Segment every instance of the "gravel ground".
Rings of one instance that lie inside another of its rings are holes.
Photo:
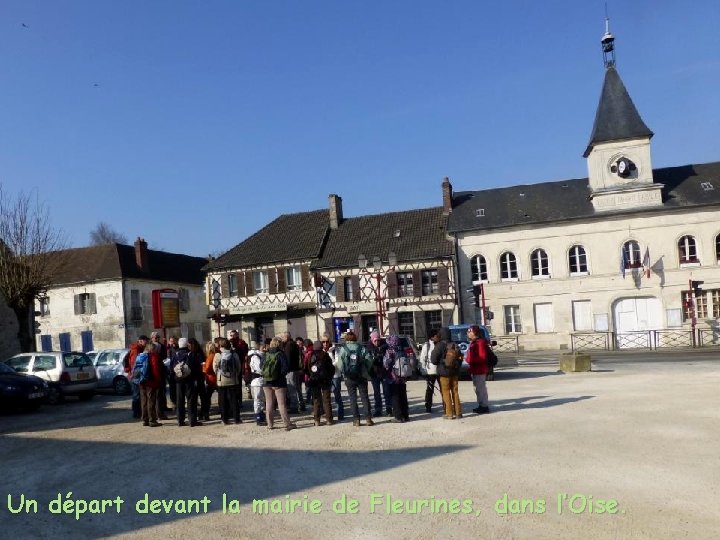
[[[462,538],[717,538],[720,528],[717,502],[720,497],[720,411],[718,397],[720,362],[691,362],[600,365],[594,372],[563,375],[549,365],[522,366],[501,372],[489,386],[493,414],[481,416],[472,415],[474,393],[470,382],[460,382],[465,417],[454,421],[443,420],[437,404],[431,415],[423,412],[424,381],[408,383],[412,422],[397,425],[382,417],[375,426],[355,428],[347,420],[335,426],[314,427],[310,416],[297,417],[298,430],[262,429],[251,423],[246,401],[245,424],[224,426],[215,419],[198,428],[178,428],[170,422],[160,428],[146,428],[129,419],[129,399],[103,395],[88,403],[73,401],[32,414],[0,415],[0,520],[3,538],[191,538],[205,536],[216,538]],[[30,510],[13,513],[24,505]]]

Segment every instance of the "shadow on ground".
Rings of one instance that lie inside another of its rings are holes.
[[[222,513],[222,494],[245,505],[256,499],[284,499],[287,494],[298,493],[315,499],[320,486],[335,483],[345,484],[348,497],[361,494],[352,493],[352,479],[442,455],[449,455],[471,447],[467,445],[352,451],[336,451],[312,448],[287,450],[252,448],[222,448],[176,444],[110,443],[3,436],[4,455],[2,463],[3,490],[0,510],[3,514],[3,536],[7,538],[95,538],[134,532],[197,515],[162,511],[156,514],[136,513],[136,502],[148,495],[149,499],[186,500],[210,499],[207,512]],[[83,514],[76,520],[74,515],[56,515],[48,513],[48,504],[60,494],[64,497],[69,491],[73,500],[113,499],[118,496],[125,501],[119,514],[113,508],[103,514]],[[37,500],[38,514],[9,513],[8,503],[18,508],[22,495]],[[323,512],[329,512],[332,500],[323,501]],[[360,500],[366,512],[368,501]],[[150,442],[155,431],[148,430]],[[251,512],[245,506],[241,513]]]

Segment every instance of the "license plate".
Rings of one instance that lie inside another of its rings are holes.
[[[89,379],[90,377],[90,375],[88,373],[80,372],[78,373],[77,374],[77,379],[80,380]]]
[[[30,393],[28,396],[29,399],[35,399],[43,397],[45,395],[41,392],[37,392],[33,393]]]

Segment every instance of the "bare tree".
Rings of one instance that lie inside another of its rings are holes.
[[[47,209],[34,195],[21,193],[15,198],[6,196],[0,184],[0,292],[17,317],[19,325],[18,336],[22,352],[30,351],[35,349],[34,324],[34,300],[45,293],[67,260],[66,256],[58,252],[66,247],[63,233],[51,226]]]
[[[90,245],[95,246],[117,243],[122,244],[127,244],[127,238],[122,234],[115,230],[106,222],[100,222],[94,230],[90,232]]]

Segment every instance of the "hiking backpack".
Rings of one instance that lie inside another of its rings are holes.
[[[151,376],[151,371],[149,366],[150,362],[150,356],[146,353],[142,353],[136,358],[133,370],[132,381],[135,384],[142,384],[150,380]]]
[[[173,369],[176,378],[182,380],[180,379],[184,379],[190,375],[191,371],[190,367],[188,363],[188,358],[189,357],[185,356],[176,363]]]
[[[279,354],[276,350],[275,352],[266,352],[262,367],[262,377],[267,382],[278,380],[281,374],[281,368],[279,358]]]
[[[328,381],[327,373],[323,369],[322,361],[322,357],[321,353],[316,351],[311,355],[309,363],[309,382],[315,382]]]
[[[221,359],[219,363],[219,372],[223,378],[232,378],[235,370],[235,366],[233,354],[225,356],[221,356]]]
[[[411,377],[413,372],[413,368],[412,363],[409,357],[405,356],[398,356],[395,360],[393,367],[393,373],[396,379],[406,379]]]
[[[343,344],[346,354],[345,360],[343,363],[343,368],[342,372],[344,377],[351,380],[362,380],[362,366],[363,360],[362,349],[359,347],[354,350],[349,350],[351,349]]]
[[[459,349],[455,343],[448,343],[444,360],[444,364],[446,368],[451,369],[457,368],[457,363],[461,356]]]

